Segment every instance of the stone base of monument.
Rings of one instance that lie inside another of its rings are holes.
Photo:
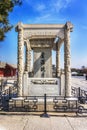
[[[60,79],[58,78],[26,78],[26,75],[24,75],[23,90],[23,95],[26,96],[43,96],[45,93],[49,96],[56,96],[60,95]]]
[[[44,112],[44,100],[42,99],[41,98],[39,102],[35,101],[37,100],[33,101],[35,100],[30,100],[22,98],[13,98],[9,100],[9,111],[26,111],[33,112],[37,111],[40,112]],[[47,102],[47,106],[45,107],[47,107],[47,111],[53,111],[54,110],[53,107],[53,101],[51,100]]]
[[[71,98],[61,99],[61,98],[57,100],[58,99],[53,98],[55,99],[51,98],[53,99],[46,99],[46,104],[44,99],[35,99],[31,97],[30,99],[20,98],[13,98],[10,100],[9,101],[9,111],[18,112],[22,112],[20,111],[27,112],[40,112],[44,113],[41,115],[42,117],[46,116],[47,112],[75,112],[79,109],[78,108],[79,103],[78,105],[78,99],[76,98]]]

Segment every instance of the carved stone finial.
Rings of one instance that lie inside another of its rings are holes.
[[[68,21],[67,23],[66,21],[65,27],[68,31],[70,28],[71,33],[73,30],[72,31],[73,28],[73,24],[72,23]]]
[[[15,28],[16,31],[18,32],[18,31],[22,30],[23,26],[22,22],[19,22]]]

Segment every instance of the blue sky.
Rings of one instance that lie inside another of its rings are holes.
[[[15,31],[15,27],[17,23],[21,21],[22,22],[26,24],[43,23],[66,23],[66,21],[70,21],[72,22],[74,26],[73,31],[71,34],[71,67],[79,67],[79,68],[84,65],[85,66],[87,67],[87,0],[24,0],[22,5],[21,7],[17,6],[14,8],[13,12],[9,14],[9,17],[10,23],[14,25],[14,28],[6,34],[6,37],[4,41],[0,43],[0,60],[3,61],[16,64],[17,62],[17,34]],[[63,58],[64,53],[63,50],[63,46],[61,49],[61,66],[63,66]],[[53,63],[55,63],[55,53],[53,53]]]

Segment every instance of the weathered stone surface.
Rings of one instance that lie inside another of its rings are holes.
[[[45,38],[47,37],[44,38],[40,39],[42,38],[34,39],[34,37],[31,41],[30,39],[30,45],[32,49],[35,48],[52,48],[54,43],[54,38]]]
[[[34,49],[34,76],[37,77],[41,77],[41,61],[40,57],[42,52],[46,53],[45,54],[45,66],[44,64],[45,69],[44,73],[44,77],[52,77],[52,54],[51,49],[55,46],[53,42],[56,37],[57,37],[62,40],[58,41],[58,44],[56,52],[57,52],[56,58],[57,72],[57,76],[60,76],[60,69],[59,65],[60,61],[59,59],[60,55],[60,49],[59,49],[61,45],[61,41],[63,42],[64,39],[64,57],[65,79],[65,96],[71,96],[71,82],[70,61],[70,32],[72,31],[73,25],[69,22],[68,21],[65,25],[63,24],[38,24],[30,25],[19,23],[16,28],[16,31],[18,31],[18,95],[21,96],[22,96],[23,92],[22,84],[23,80],[23,73],[24,69],[23,64],[23,52],[24,40],[28,40],[29,41],[28,45],[32,44],[32,49]],[[29,52],[29,48],[26,48],[26,69],[29,73],[30,59]],[[33,42],[37,41],[36,42],[36,43]]]
[[[51,79],[52,75],[52,55],[51,48],[34,48],[34,77],[36,77],[40,78],[41,76],[41,53],[44,52],[44,63],[45,61],[44,65],[44,69],[45,69],[44,73],[44,77],[50,77]]]
[[[60,87],[61,85],[60,90],[60,94],[61,96],[65,96],[65,76],[64,72],[61,72],[60,81]]]
[[[66,22],[65,29],[64,42],[64,61],[65,75],[65,96],[71,96],[71,70],[70,66],[71,68],[70,64],[71,60],[69,59],[71,59],[70,48],[70,28],[66,26],[68,26]]]
[[[23,77],[23,95],[25,96],[29,96],[27,95],[32,96],[43,96],[46,92],[47,95],[52,96],[50,95],[56,96],[60,95],[60,79],[56,78],[28,78],[28,74],[26,71]]]
[[[25,71],[30,72],[31,64],[31,52],[30,51],[31,49],[29,44],[31,44],[27,42],[25,46],[26,46],[26,55],[25,60],[26,58],[25,62],[26,60],[25,65]]]
[[[58,43],[56,43],[56,76],[59,77],[60,75],[60,48]]]
[[[29,115],[25,116],[27,115],[8,115],[10,116],[6,115],[0,115],[0,129],[3,130],[17,130],[15,129],[24,130],[64,130],[62,129],[69,130],[87,130],[87,117],[78,117],[74,118],[76,117],[65,116],[61,117],[61,115],[59,116],[50,116],[50,118],[42,118],[39,116]],[[52,112],[51,115],[53,115]]]
[[[29,88],[30,96],[44,96],[44,94],[47,94],[49,96],[58,96],[59,94],[59,85],[50,85],[52,84],[48,85],[44,84],[40,85],[38,84],[36,85],[32,84],[34,85],[29,85]]]
[[[42,38],[55,38],[57,36],[62,37],[60,36],[64,35],[64,24],[35,24],[33,25],[23,25],[24,31],[24,38],[28,38],[32,39],[37,38],[35,39]]]
[[[24,47],[23,38],[23,29],[21,24],[19,24],[18,29],[18,79],[17,77],[18,85],[18,96],[22,96],[23,91],[22,86],[22,80],[23,72],[24,70],[22,69],[24,69],[23,62],[23,45]]]
[[[23,75],[23,96],[28,96],[29,94],[29,88],[28,83],[29,85],[28,78],[28,71],[25,71]]]

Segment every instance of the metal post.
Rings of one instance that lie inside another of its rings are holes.
[[[45,117],[49,118],[49,115],[47,113],[47,102],[45,101],[47,101],[46,97],[47,99],[46,94],[44,94],[44,113],[39,116],[41,117]]]
[[[11,99],[11,88],[9,86],[9,99]]]
[[[46,101],[46,94],[44,94],[44,111],[45,115],[47,113],[46,104],[47,106]]]
[[[78,88],[79,90],[79,96],[78,94],[79,98],[81,96],[80,93],[80,87]]]
[[[81,99],[80,90],[80,86],[78,89],[78,99],[80,100]]]

